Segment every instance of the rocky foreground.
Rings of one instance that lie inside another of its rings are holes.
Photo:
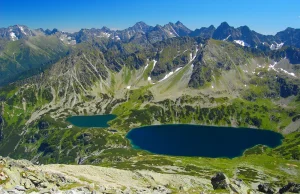
[[[217,193],[284,193],[288,192],[293,193],[300,193],[300,184],[290,183],[282,188],[274,188],[270,185],[261,183],[256,189],[251,188],[239,179],[229,179],[224,173],[218,173],[210,179],[193,176],[173,174],[162,174],[144,170],[140,171],[132,171],[86,165],[62,165],[58,164],[48,165],[35,165],[28,161],[24,160],[15,160],[8,158],[4,158],[0,157],[0,194],[13,193],[21,194],[24,193],[50,193],[83,194],[88,193],[92,194],[101,193]]]

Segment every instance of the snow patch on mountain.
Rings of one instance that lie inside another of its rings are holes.
[[[182,69],[182,67],[177,68],[175,71],[172,71],[167,74],[166,74],[164,78],[158,81],[159,82],[161,82],[167,79],[175,73]]]
[[[122,39],[118,36],[113,37],[112,39],[120,40]]]
[[[197,46],[195,48],[195,52],[194,56],[193,53],[190,53],[189,59],[190,57],[189,63],[195,60],[195,59],[197,55],[197,53],[199,50]]]
[[[197,53],[199,50],[197,46],[195,48],[195,54],[192,59],[191,61],[194,61],[197,55]]]
[[[15,34],[14,32],[10,32],[10,36],[12,41],[18,40],[18,39]]]
[[[193,59],[192,53],[191,52],[190,55],[190,63]]]
[[[233,42],[242,46],[245,46],[250,47],[250,45],[242,40],[234,40]]]
[[[179,37],[179,36],[172,26],[170,26],[171,29],[173,33],[171,34],[175,34],[175,36]]]
[[[22,33],[26,35],[27,35],[26,32],[25,32],[23,27],[22,26],[18,26]]]
[[[161,82],[167,79],[172,75],[175,73],[172,71],[170,72],[167,74],[166,74],[164,78],[158,81],[159,82]]]
[[[108,38],[112,35],[111,34],[106,32],[102,32],[99,36],[96,37],[104,38]]]
[[[286,74],[290,75],[291,76],[295,77],[297,76],[293,73],[291,73],[281,68],[279,68],[280,71],[285,73]]]
[[[153,67],[151,71],[152,72],[153,71],[157,62],[158,61],[154,60],[153,61],[154,65],[153,63]]]
[[[277,62],[274,62],[274,64],[270,64],[268,68],[268,71],[273,70],[278,73],[281,72],[285,73],[286,74],[291,76],[296,77],[295,73],[291,72],[289,72],[286,70],[282,68],[275,68],[275,67],[277,64]]]
[[[153,71],[157,62],[156,60],[153,60],[153,65],[152,69],[150,73]],[[149,81],[151,81],[151,77],[149,75],[148,80]],[[145,71],[148,66],[148,64],[147,64],[144,70]]]
[[[148,68],[149,64],[146,64],[145,68],[143,69],[146,70]]]
[[[179,70],[183,68],[181,67],[180,67],[176,69],[175,72],[179,71]]]
[[[230,37],[232,35],[228,35],[227,38],[223,39],[223,41],[227,41]]]
[[[274,64],[270,64],[268,68],[268,71],[272,70],[271,69],[277,72],[278,72],[275,67],[277,63],[278,62],[274,62]]]
[[[281,49],[284,44],[285,43],[281,43],[279,44],[275,42],[275,44],[271,44],[270,47],[271,50],[276,50]]]

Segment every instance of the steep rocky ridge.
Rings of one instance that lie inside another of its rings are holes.
[[[229,178],[223,173],[219,172],[209,176],[185,175],[184,170],[178,167],[162,166],[162,168],[169,168],[169,172],[159,173],[147,170],[121,170],[113,168],[85,165],[64,165],[60,164],[44,165],[35,165],[28,161],[24,160],[13,160],[9,158],[0,158],[1,165],[0,168],[0,191],[5,194],[8,193],[175,193],[179,192],[190,193],[200,192],[211,193],[219,192],[228,193],[259,193],[259,191],[264,193],[279,191],[280,193],[291,192],[295,193],[299,192],[299,184],[291,182],[282,186],[275,184],[268,186],[269,184],[262,183],[253,185],[247,183],[247,175],[242,179],[233,177]],[[189,165],[188,168],[193,168],[193,165]]]
[[[208,39],[212,37],[213,34],[216,29],[212,24],[211,26],[207,27],[203,27],[199,29],[197,29],[194,31],[190,32],[189,36],[193,37],[198,36],[205,38],[209,38]]]
[[[288,28],[284,31],[278,32],[275,36],[259,34],[246,26],[235,28],[224,22],[216,28],[212,26],[191,31],[179,21],[175,23],[169,23],[163,26],[157,25],[154,27],[148,25],[143,22],[138,22],[133,26],[123,30],[112,30],[106,27],[99,29],[94,28],[90,29],[82,29],[78,32],[72,33],[64,32],[57,29],[49,30],[38,29],[32,30],[22,24],[0,29],[0,73],[1,75],[0,84],[4,85],[17,80],[18,77],[25,78],[43,71],[45,67],[54,63],[62,57],[66,56],[71,46],[80,43],[91,43],[100,44],[101,47],[109,47],[115,45],[117,52],[123,52],[132,53],[153,48],[152,44],[172,38],[177,37],[199,37],[207,39],[211,38],[233,42],[242,46],[251,47],[256,52],[265,52],[268,56],[272,54],[272,50],[278,51],[275,57],[287,57],[292,64],[299,64],[299,41],[298,39],[299,29]],[[112,63],[116,66],[117,62]],[[109,65],[113,62],[109,61]]]

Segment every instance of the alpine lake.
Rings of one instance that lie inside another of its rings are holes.
[[[241,156],[245,150],[258,145],[265,145],[272,148],[278,146],[282,143],[283,136],[279,133],[267,130],[247,128],[223,127],[203,126],[199,125],[179,124],[173,124],[169,125],[155,125],[136,128],[129,131],[126,136],[130,141],[133,147],[132,148],[145,150],[155,154],[169,155],[174,156],[183,156],[206,157],[217,158],[221,157],[230,158]],[[116,118],[116,115],[96,115],[94,116],[75,116],[67,118],[67,121],[78,127],[91,127],[100,128],[109,127],[108,122]]]

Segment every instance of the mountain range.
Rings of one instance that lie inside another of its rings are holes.
[[[77,43],[87,40],[94,37],[105,37],[126,42],[130,42],[135,40],[141,36],[148,41],[152,43],[174,37],[192,36],[190,37],[200,36],[206,38],[212,38],[218,40],[227,40],[244,46],[259,47],[264,46],[268,47],[272,50],[278,49],[285,45],[289,46],[300,47],[300,29],[288,28],[273,35],[265,35],[258,33],[246,26],[235,28],[231,26],[226,22],[221,23],[216,29],[213,25],[207,27],[203,27],[194,31],[189,29],[182,23],[179,21],[175,23],[169,23],[163,26],[159,25],[154,26],[150,26],[143,22],[138,22],[133,26],[123,30],[112,30],[106,27],[99,29],[91,28],[93,29],[81,29],[79,32],[71,33],[60,31],[54,27],[53,31],[48,29],[44,30],[42,28],[33,30],[29,29],[27,26],[21,25],[16,25],[5,28],[0,28],[0,38],[6,40],[11,40],[13,41],[30,37],[42,35],[48,36],[58,34],[63,38],[66,34],[69,40],[76,40]]]
[[[207,39],[225,40],[243,46],[258,49],[267,52],[273,50],[278,51],[278,55],[288,57],[292,63],[299,63],[300,33],[300,29],[287,28],[286,30],[279,32],[275,35],[263,35],[251,30],[246,26],[235,28],[223,21],[216,29],[214,26],[204,27],[192,31],[179,21],[175,23],[169,23],[163,26],[157,25],[155,27],[150,26],[143,22],[138,22],[135,25],[124,30],[111,30],[106,27],[99,29],[81,29],[80,31],[73,33],[64,32],[57,29],[50,30],[38,29],[33,30],[24,25],[16,25],[5,28],[0,28],[0,85],[2,85],[30,75],[34,72],[39,71],[49,64],[53,63],[66,55],[71,48],[69,46],[84,42],[94,41],[98,39],[105,39],[102,41],[121,42],[118,44],[127,44],[126,48],[128,52],[134,52],[142,48],[152,47],[152,44],[161,41],[176,37],[199,37]],[[291,47],[287,51],[286,47]]]

